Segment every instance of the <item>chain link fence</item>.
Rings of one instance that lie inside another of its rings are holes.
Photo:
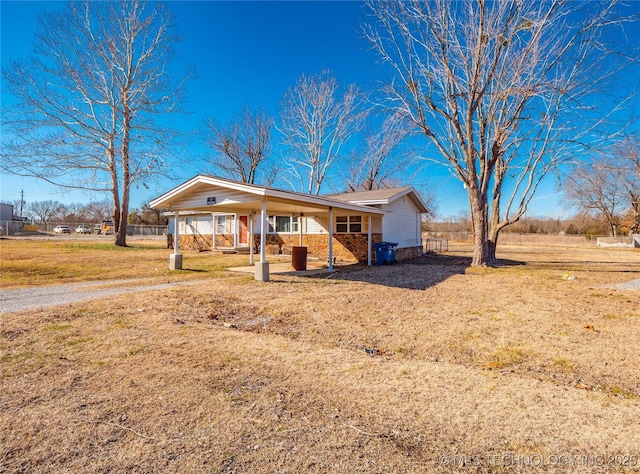
[[[503,232],[499,234],[498,244],[517,245],[582,246],[596,246],[599,239],[607,236],[585,235],[561,234],[526,234]],[[438,239],[445,240],[449,242],[473,243],[473,234],[470,232],[423,232],[423,242],[432,239]]]
[[[0,221],[0,237],[17,236],[63,236],[67,235],[82,236],[102,236],[100,229],[100,224],[77,222],[51,222],[44,224],[29,224],[28,222],[12,221]],[[167,229],[167,225],[127,225],[127,235],[132,237],[155,238],[159,240],[166,239]]]

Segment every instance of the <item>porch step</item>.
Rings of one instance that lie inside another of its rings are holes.
[[[247,255],[251,252],[250,251],[249,247],[237,247],[235,248],[231,247],[219,248],[212,249],[213,254],[214,253],[221,254],[236,254]]]

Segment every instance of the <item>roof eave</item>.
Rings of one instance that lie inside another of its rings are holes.
[[[363,213],[366,214],[376,214],[383,215],[385,212],[379,209],[371,208],[366,206],[317,196],[285,191],[237,182],[204,175],[198,175],[193,178],[183,183],[175,188],[153,200],[149,203],[150,207],[171,207],[171,201],[185,192],[190,188],[201,183],[220,186],[230,189],[248,193],[266,199],[272,198],[290,201],[307,203],[313,206],[319,206],[322,208],[329,208],[334,207],[338,209]]]

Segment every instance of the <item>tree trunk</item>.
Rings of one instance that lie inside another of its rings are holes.
[[[128,203],[129,199],[128,195],[129,193],[128,186],[125,185],[123,190],[122,207],[120,212],[118,228],[115,234],[115,245],[125,247],[127,246],[126,241],[126,236],[128,220]]]
[[[122,152],[122,196],[120,218],[115,238],[115,245],[118,246],[126,247],[126,241],[128,218],[128,212],[130,188],[130,183],[131,179],[129,166],[130,160],[130,141],[131,119],[131,112],[128,106],[128,91],[125,91],[124,96],[123,127]]]
[[[489,220],[488,209],[486,199],[478,192],[469,192],[474,195],[470,198],[472,209],[472,221],[473,225],[474,245],[473,258],[471,266],[480,266],[484,267],[493,265],[495,260],[495,247],[491,252],[489,242]]]
[[[109,165],[109,169],[111,177],[111,189],[113,210],[111,218],[114,225],[114,235],[117,235],[120,218],[120,201],[118,180],[115,149],[115,141],[113,136],[109,136],[109,144],[107,150]]]
[[[497,227],[492,227],[489,233],[488,242],[488,248],[489,260],[493,266],[497,260],[496,256],[496,252],[498,240],[500,229]]]

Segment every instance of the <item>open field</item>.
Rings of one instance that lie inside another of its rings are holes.
[[[46,247],[48,243],[29,244],[0,241],[3,288],[76,281],[100,279],[105,265],[114,270],[104,279],[158,276],[158,280],[199,278],[206,280],[186,286],[0,315],[1,386],[0,391],[0,472],[211,472],[215,473],[274,472],[640,472],[640,290],[616,290],[607,287],[640,278],[640,251],[620,249],[500,246],[500,268],[469,269],[470,246],[452,244],[450,253],[403,265],[346,269],[332,276],[298,277],[273,276],[268,284],[222,270],[226,264],[241,265],[246,257],[185,254],[185,272],[166,272],[168,250],[151,246],[128,249]],[[22,275],[19,260],[31,260],[35,269],[29,278]]]

